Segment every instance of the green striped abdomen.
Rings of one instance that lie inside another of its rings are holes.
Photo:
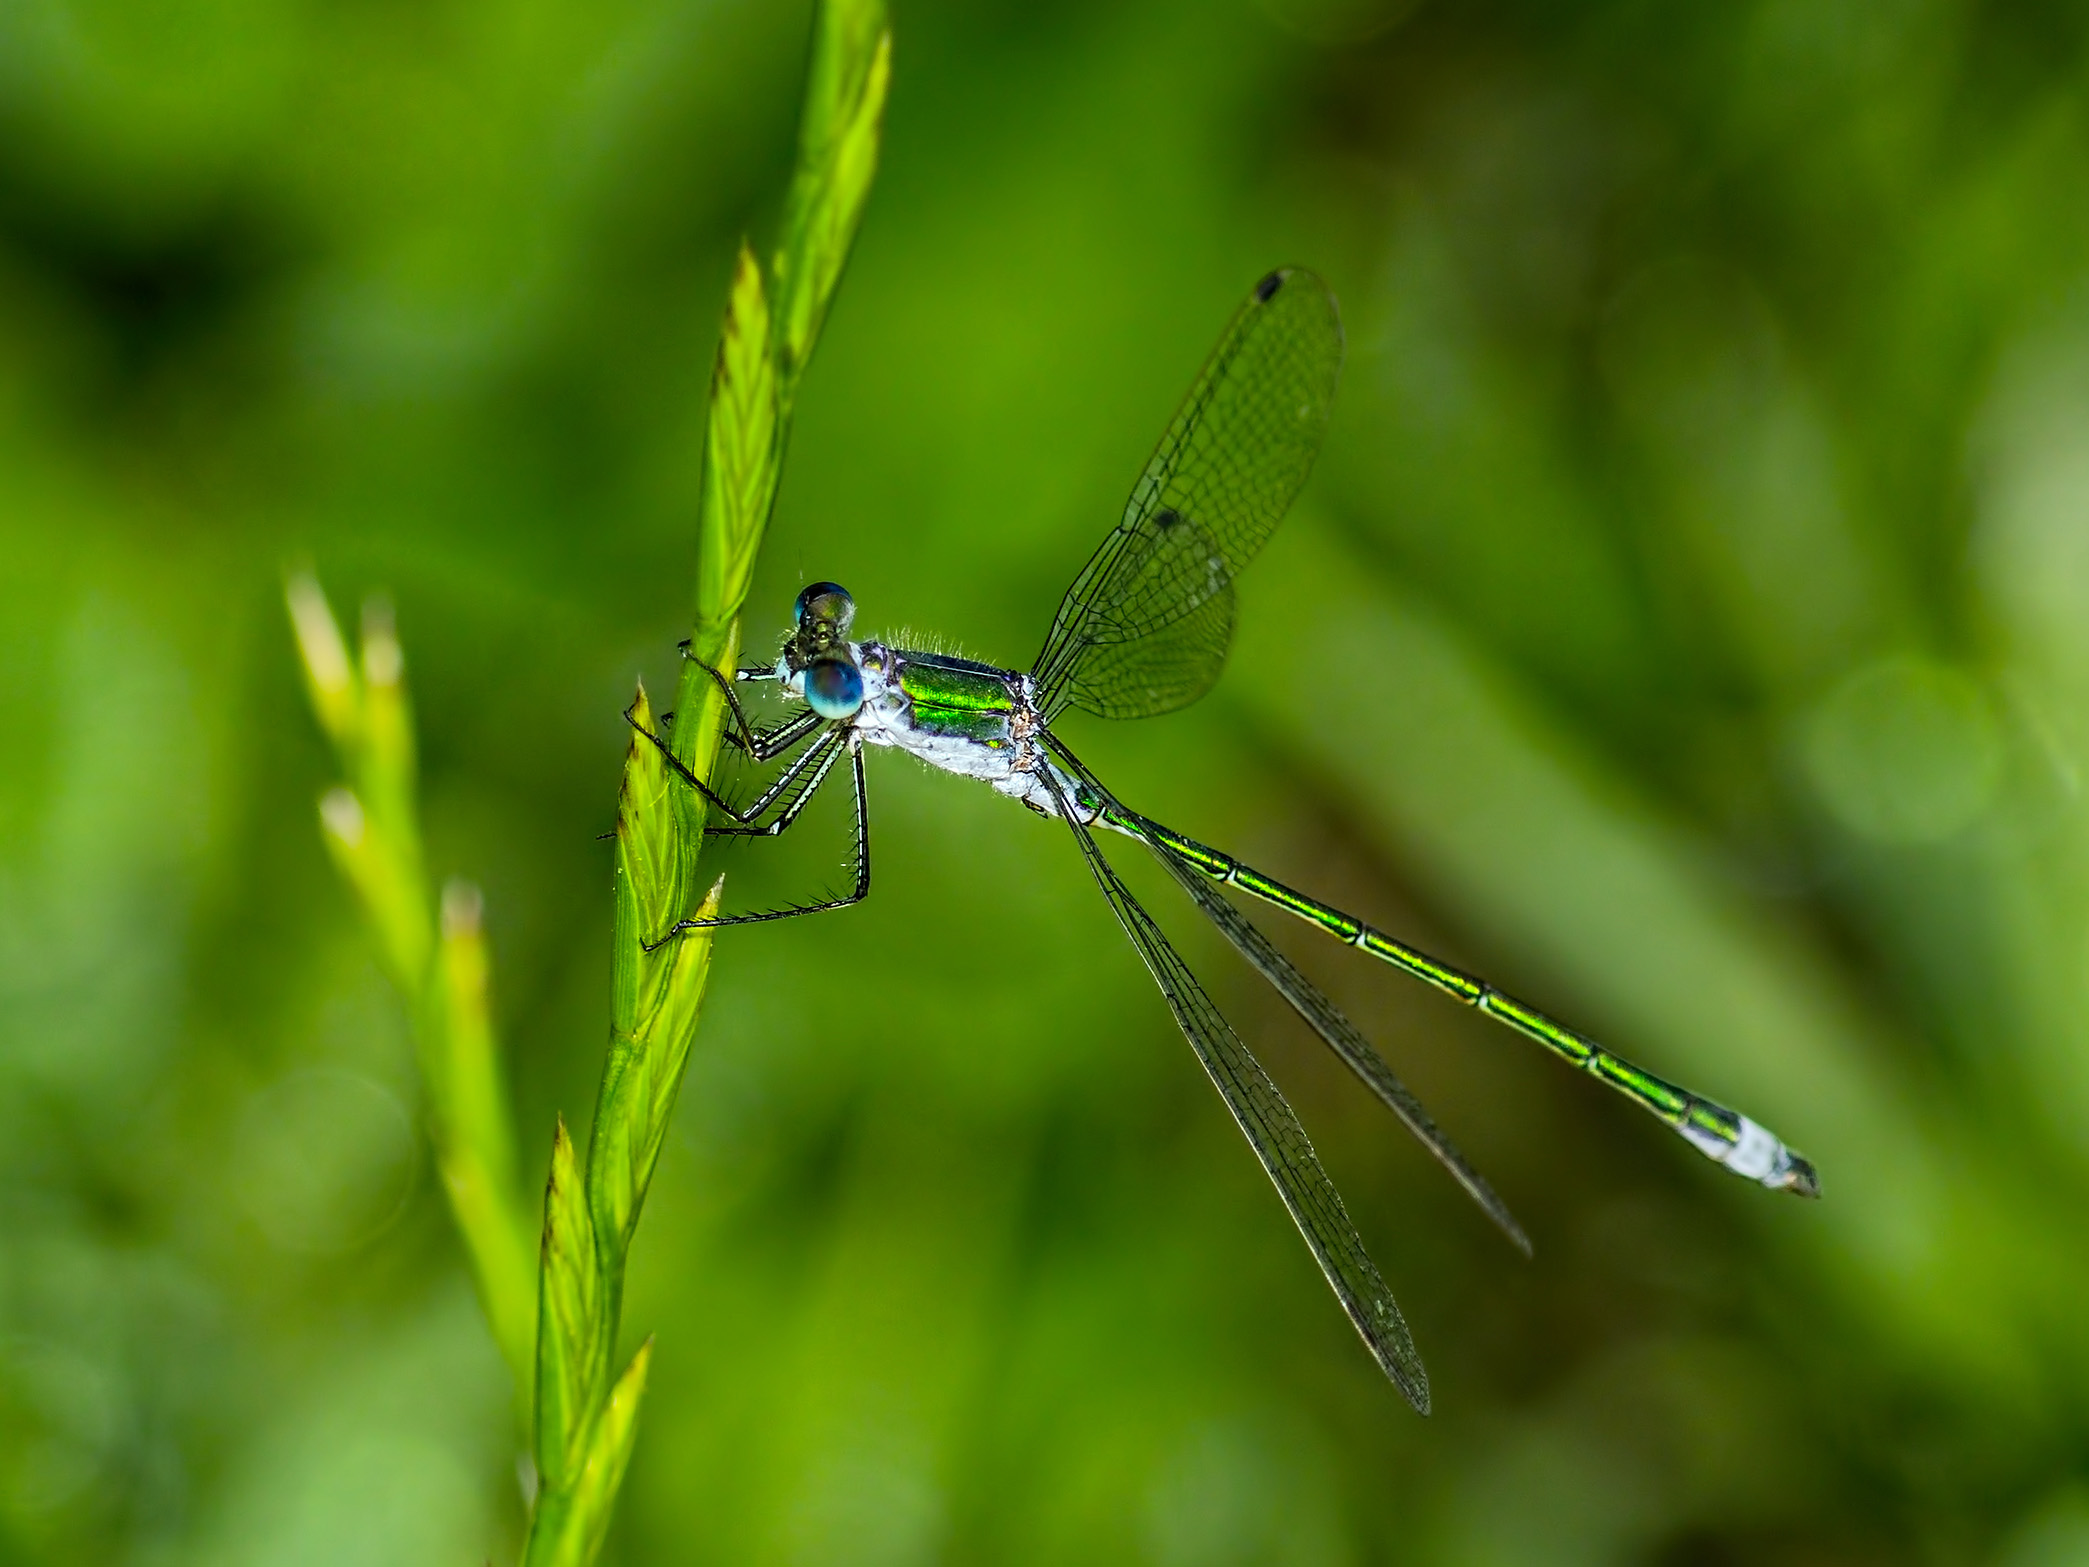
[[[1818,1180],[1810,1164],[1749,1118],[1658,1078],[1477,978],[1442,963],[1342,911],[1287,886],[1229,856],[1112,804],[1103,810],[1102,823],[1132,837],[1151,838],[1213,880],[1248,892],[1484,1012],[1540,1043],[1576,1067],[1605,1082],[1663,1120],[1708,1157],[1765,1186],[1818,1196]]]

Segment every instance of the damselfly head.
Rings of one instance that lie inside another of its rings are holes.
[[[831,582],[816,582],[802,589],[794,604],[794,630],[786,645],[787,660],[793,669],[804,669],[819,659],[831,656],[849,657],[847,634],[854,615],[854,601],[843,587]]]
[[[851,718],[862,706],[864,698],[864,683],[861,673],[852,660],[844,657],[822,657],[808,663],[803,673],[803,694],[808,703],[821,717],[832,720]]]
[[[836,636],[845,636],[853,619],[855,604],[846,589],[833,582],[816,582],[805,587],[796,598],[794,609],[794,623],[801,632],[810,626],[822,622],[830,624]]]

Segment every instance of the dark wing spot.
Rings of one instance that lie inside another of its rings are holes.
[[[1164,532],[1176,527],[1182,520],[1180,513],[1172,508],[1164,508],[1155,514],[1154,520],[1157,528]]]
[[[1281,269],[1268,274],[1255,286],[1255,296],[1259,302],[1266,303],[1279,291],[1285,280],[1285,274]]]

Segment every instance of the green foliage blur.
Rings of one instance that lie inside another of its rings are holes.
[[[1519,1213],[1538,1250],[1527,1264],[1135,855],[1125,866],[1295,1101],[1417,1333],[1438,1413],[1419,1420],[1371,1366],[1061,832],[980,789],[873,755],[874,897],[850,913],[727,933],[629,1277],[626,1319],[658,1337],[610,1561],[840,1567],[1091,1562],[1220,1567],[1446,1563],[2089,1563],[2089,23],[2052,0],[1746,0],[1730,7],[1483,0],[900,0],[885,152],[865,227],[809,374],[744,637],[771,646],[803,581],[847,583],[863,627],[1023,665],[1231,308],[1271,264],[1312,264],[1343,299],[1351,354],[1329,449],[1304,503],[1241,586],[1242,630],[1219,691],[1180,716],[1068,733],[1131,804],[1420,943],[1778,1130],[1821,1168],[1818,1206],[1751,1189],[1533,1046],[1302,930],[1271,929],[1361,1022]],[[405,1014],[318,837],[313,798],[333,777],[279,605],[285,567],[314,565],[339,602],[389,595],[414,695],[429,872],[479,883],[531,1211],[558,1113],[585,1120],[607,1039],[613,818],[634,677],[669,691],[690,612],[704,394],[736,244],[773,235],[791,159],[810,7],[737,0],[0,0],[0,1563],[398,1564],[514,1558],[523,1442],[425,1146]],[[726,857],[728,905],[809,894],[841,876],[842,826],[807,822],[804,843]]]

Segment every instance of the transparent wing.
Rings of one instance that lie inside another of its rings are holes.
[[[1149,848],[1210,920],[1448,1171],[1525,1256],[1532,1255],[1530,1241],[1500,1197],[1476,1171],[1372,1045],[1335,1005],[1279,952],[1264,933],[1231,904],[1195,867],[1155,838],[1146,839]]]
[[[1038,693],[1048,721],[1069,703],[1106,718],[1138,718],[1173,711],[1195,701],[1209,690],[1223,667],[1233,631],[1235,594],[1229,581],[1174,622],[1128,641],[1090,641],[1076,663],[1063,693]]]
[[[1269,1176],[1341,1304],[1382,1369],[1419,1412],[1429,1412],[1428,1379],[1401,1313],[1366,1250],[1297,1118],[1278,1088],[1231,1028],[1159,929],[1109,865],[1087,828],[1075,818],[1062,795],[1061,810],[1101,888],[1161,990],[1186,1038]]]
[[[1491,1185],[1477,1172],[1373,1046],[1327,996],[1301,974],[1259,928],[1226,899],[1202,869],[1165,841],[1165,830],[1121,806],[1065,744],[1047,732],[1045,742],[1055,756],[1092,792],[1096,801],[1109,803],[1119,819],[1138,828],[1141,840],[1199,908],[1242,955],[1261,973],[1332,1050],[1449,1172],[1525,1256],[1533,1252],[1527,1236]]]
[[[1049,720],[1070,703],[1107,718],[1148,716],[1182,707],[1208,690],[1222,668],[1232,629],[1231,583],[1272,534],[1311,471],[1332,406],[1344,348],[1335,300],[1318,277],[1305,269],[1285,269],[1265,276],[1236,314],[1159,444],[1128,500],[1124,517],[1093,555],[1063,599],[1033,672],[1039,706]]]

